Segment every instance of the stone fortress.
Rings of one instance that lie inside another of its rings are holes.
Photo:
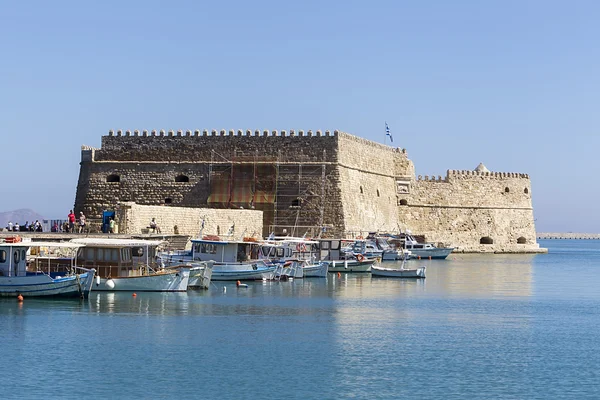
[[[415,176],[414,166],[404,149],[394,148],[339,131],[191,131],[110,131],[102,140],[100,149],[82,146],[81,164],[74,209],[84,211],[90,221],[101,219],[103,210],[130,210],[118,223],[130,233],[138,233],[151,215],[163,221],[163,231],[172,233],[177,223],[188,234],[197,235],[201,224],[207,223],[207,233],[223,233],[232,229],[247,235],[290,234],[299,236],[358,237],[373,231],[388,232],[410,231],[430,241],[455,247],[457,252],[542,252],[536,241],[529,175],[525,174],[489,172],[482,164],[474,171],[449,170],[445,177]],[[145,214],[136,223],[134,214]]]

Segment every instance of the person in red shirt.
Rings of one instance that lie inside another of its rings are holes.
[[[68,232],[73,233],[74,231],[75,219],[75,215],[73,212],[73,210],[70,210],[70,212],[68,215],[69,228]]]

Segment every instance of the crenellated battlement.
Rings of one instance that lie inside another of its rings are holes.
[[[302,130],[280,130],[254,130],[248,129],[244,131],[240,129],[236,130],[231,129],[227,130],[223,129],[219,130],[214,129],[210,130],[205,129],[201,130],[197,129],[193,130],[153,130],[126,130],[124,131],[120,129],[115,131],[110,129],[107,136],[130,136],[153,137],[181,137],[185,136],[189,137],[210,136],[236,136],[240,137],[244,136],[248,137],[252,136],[275,137],[335,137],[342,132],[336,130],[332,131],[328,130],[317,130],[314,132],[311,130],[306,131]]]
[[[447,176],[459,179],[464,176],[466,177],[473,176],[483,177],[504,178],[516,178],[529,179],[529,175],[523,173],[501,172],[483,172],[471,170],[447,170]]]

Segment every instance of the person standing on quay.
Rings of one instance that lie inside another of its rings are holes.
[[[66,233],[74,233],[75,219],[75,215],[71,209],[68,215],[68,232]]]
[[[79,218],[79,233],[83,233],[85,228],[86,222],[86,218],[83,212],[81,210]]]
[[[113,217],[111,217],[109,224],[109,232],[110,234],[114,234],[115,227],[116,223]]]

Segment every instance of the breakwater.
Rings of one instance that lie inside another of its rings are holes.
[[[580,233],[575,233],[570,232],[566,233],[536,233],[537,239],[594,239],[600,239],[600,234]]]

